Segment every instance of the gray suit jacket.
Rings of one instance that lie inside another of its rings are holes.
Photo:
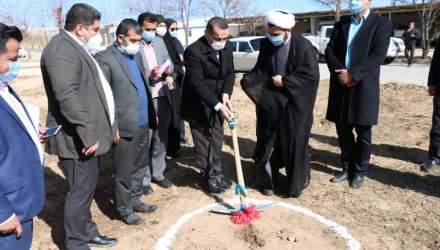
[[[117,125],[117,120],[112,127],[110,120],[108,108],[105,95],[96,65],[91,57],[66,31],[63,31],[51,40],[43,52],[41,60],[41,69],[48,101],[48,112],[46,126],[51,127],[61,124],[63,127],[62,131],[56,136],[51,138],[45,147],[48,153],[55,154],[62,158],[75,159],[85,158],[85,156],[82,152],[82,148],[94,145],[95,143],[99,142],[99,148],[94,155],[100,155],[104,154],[111,148],[113,136]]]
[[[118,118],[118,128],[121,137],[133,137],[138,130],[139,110],[138,96],[136,84],[133,79],[132,75],[128,68],[123,55],[114,43],[105,50],[96,55],[96,59],[98,62],[112,88],[115,100],[116,108],[116,115]],[[148,79],[145,74],[145,71],[140,52],[134,56],[138,64],[146,87],[148,98],[148,109],[149,127],[153,129],[157,128],[156,115],[151,98],[151,94],[148,87]]]
[[[153,40],[152,44],[155,52],[156,58],[158,65],[159,66],[163,65],[167,60],[171,60],[168,51],[164,42],[162,38],[158,37],[157,37]],[[143,41],[141,42],[140,53],[141,55],[143,60],[142,60],[145,66],[145,72],[147,76],[148,77],[149,77],[149,73],[151,70],[147,62],[146,56],[144,52],[144,48],[145,42]],[[170,91],[166,82],[163,82],[164,86],[164,90],[166,94],[166,96],[171,106],[171,98]],[[151,88],[152,88],[154,84],[155,83],[150,81],[149,87],[151,92]],[[171,73],[174,69],[172,62],[170,66],[171,71]]]

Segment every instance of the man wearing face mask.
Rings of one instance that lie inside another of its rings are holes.
[[[392,32],[392,27],[387,18],[377,15],[370,11],[371,0],[351,0],[350,5],[352,16],[344,17],[336,23],[326,51],[326,60],[331,74],[328,107],[326,118],[330,121],[335,123],[341,150],[341,159],[342,171],[330,180],[337,183],[348,179],[352,188],[358,188],[362,186],[369,163],[372,146],[371,140],[372,134],[372,126],[377,124],[379,111],[379,89],[380,67],[386,56]],[[353,129],[358,136],[354,136]]]
[[[279,169],[285,167],[288,179],[287,191],[282,189],[282,193],[291,197],[299,197],[310,181],[310,164],[308,143],[313,120],[313,112],[319,81],[319,71],[316,52],[311,44],[299,33],[294,32],[295,19],[293,15],[287,12],[278,10],[271,10],[266,17],[268,32],[267,37],[261,41],[260,53],[255,67],[243,79],[241,83],[244,90],[256,104],[257,118],[257,144],[255,152],[256,164],[259,170],[257,184],[264,195],[273,195],[275,190],[279,190],[280,186]]]
[[[0,249],[9,250],[25,250],[30,249],[32,241],[32,232],[33,218],[43,209],[45,198],[43,159],[43,152],[38,134],[44,131],[38,129],[32,121],[30,115],[26,107],[10,86],[11,82],[19,75],[20,65],[17,60],[20,44],[23,38],[22,34],[16,26],[8,26],[0,23],[0,115],[1,119],[0,128]]]
[[[111,86],[114,94],[120,141],[114,146],[113,154],[116,208],[125,223],[132,225],[141,225],[142,219],[134,212],[151,213],[156,210],[157,206],[144,204],[140,200],[142,193],[142,182],[148,167],[149,153],[149,130],[157,127],[155,111],[152,103],[151,94],[148,88],[148,79],[145,74],[142,58],[139,52],[142,30],[136,21],[132,19],[125,19],[118,26],[116,32],[117,39],[114,44],[109,47],[104,51],[97,54],[96,58]]]
[[[156,38],[157,22],[157,15],[146,12],[138,16],[138,23],[143,29],[140,51],[145,68],[145,73],[149,79],[149,86],[153,100],[153,105],[155,109],[159,125],[158,128],[151,131],[151,142],[149,168],[147,169],[143,183],[143,191],[146,195],[154,191],[149,184],[152,182],[163,188],[172,188],[172,182],[163,175],[166,168],[166,150],[168,138],[168,130],[172,117],[172,101],[170,91],[174,89],[174,80],[171,73],[173,72],[173,64],[170,59],[166,46],[161,38]]]
[[[62,125],[63,129],[55,136],[50,138],[46,149],[48,153],[57,155],[69,185],[69,191],[65,200],[64,215],[64,221],[66,236],[65,244],[67,249],[88,249],[92,246],[105,247],[114,246],[118,241],[114,238],[101,235],[92,219],[90,210],[95,191],[98,175],[101,156],[109,151],[113,142],[118,142],[118,136],[116,132],[117,124],[115,117],[115,107],[112,90],[100,67],[89,51],[95,49],[87,42],[99,32],[101,14],[95,8],[86,4],[74,4],[66,15],[65,28],[51,40],[43,52],[41,62],[41,67],[48,103],[47,127]]]
[[[183,119],[189,122],[194,144],[196,163],[204,173],[207,183],[207,191],[210,193],[222,193],[230,187],[223,179],[223,171],[221,150],[223,143],[223,121],[229,122],[233,116],[232,106],[230,99],[233,89],[235,77],[232,52],[232,48],[226,46],[229,35],[228,23],[225,19],[218,17],[214,17],[208,21],[204,36],[189,46],[185,52],[184,56],[184,60],[186,71],[182,96],[182,115]]]

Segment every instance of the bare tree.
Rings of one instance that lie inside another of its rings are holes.
[[[434,38],[434,34],[437,29],[437,26],[440,15],[440,0],[392,0],[393,5],[397,5],[401,4],[406,5],[411,5],[415,7],[422,25],[422,46],[423,50],[422,59],[424,59],[428,54],[430,49],[430,45]]]
[[[69,4],[71,0],[48,0],[48,3],[53,16],[55,20],[56,25],[60,31],[62,30],[64,25],[66,12],[67,5]]]
[[[349,1],[345,0],[313,0],[316,2],[320,4],[329,8],[330,10],[335,11],[335,20],[338,21],[340,20],[341,15],[342,3],[347,2]]]
[[[188,45],[189,31],[189,27],[190,17],[195,13],[193,9],[193,0],[178,0],[178,14],[181,24],[182,22],[182,27],[184,31],[185,35],[185,45]]]
[[[129,12],[133,14],[139,14],[146,11],[158,14],[165,15],[169,15],[176,11],[176,9],[175,5],[176,1],[171,0],[130,0],[126,1],[123,1],[124,8],[128,8]]]
[[[205,1],[208,3],[207,6],[210,11],[215,15],[220,16],[224,18],[233,18],[240,17],[249,13],[249,7],[251,6],[251,2],[248,0],[212,0],[210,1]]]

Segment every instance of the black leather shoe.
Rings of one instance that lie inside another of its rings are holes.
[[[347,170],[343,170],[342,172],[337,174],[332,178],[330,180],[331,182],[336,183],[337,183],[347,180],[348,176],[348,172]]]
[[[122,217],[122,219],[126,224],[131,225],[139,225],[143,223],[143,221],[139,216],[134,213],[131,213],[127,215]]]
[[[143,195],[148,195],[153,193],[153,190],[151,186],[149,185],[145,186],[143,188]]]
[[[231,188],[231,185],[230,185],[226,182],[222,180],[218,180],[217,183],[218,186],[226,190],[227,190]]]
[[[207,191],[211,194],[217,194],[224,193],[226,190],[218,185],[218,183],[214,183],[212,184],[208,184],[207,187]]]
[[[437,168],[438,168],[440,164],[436,161],[434,160],[430,160],[422,164],[420,168],[422,169],[420,170],[431,173],[432,172]]]
[[[152,213],[156,211],[157,210],[157,206],[155,205],[150,205],[142,203],[138,205],[133,207],[133,209],[135,212],[146,213]]]
[[[266,196],[273,196],[275,194],[273,189],[267,188],[265,188],[261,190],[261,193]]]
[[[363,184],[364,180],[364,176],[362,175],[357,175],[355,174],[352,181],[351,180],[350,186],[351,188],[356,189],[360,188]]]
[[[165,178],[159,181],[155,180],[153,180],[153,184],[154,183],[158,185],[163,188],[167,188],[167,189],[172,187],[173,185],[171,181],[169,179]]]
[[[89,247],[108,247],[115,246],[118,242],[116,238],[112,237],[99,235],[87,243]]]

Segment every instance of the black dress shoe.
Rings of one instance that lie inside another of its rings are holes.
[[[230,189],[231,187],[231,185],[230,185],[226,182],[221,179],[217,181],[217,185],[222,188],[226,190]]]
[[[224,193],[226,190],[218,185],[218,183],[212,183],[207,185],[207,191],[211,194],[217,194]]]
[[[421,170],[427,172],[431,173],[432,172],[440,165],[437,161],[433,160],[430,160],[426,162],[421,165]]]
[[[265,188],[261,190],[261,193],[266,196],[273,196],[275,194],[273,189],[267,188]]]
[[[364,180],[364,176],[362,175],[357,175],[355,174],[352,181],[351,180],[350,186],[351,188],[356,189],[360,188],[363,184]]]
[[[334,183],[338,183],[344,181],[348,179],[348,172],[347,170],[343,170],[342,172],[337,174],[332,178],[329,180]]]
[[[135,212],[146,213],[152,213],[156,211],[157,210],[157,206],[155,205],[150,205],[142,203],[141,204],[134,206],[133,209]]]
[[[100,236],[98,236],[91,240],[87,243],[89,247],[108,247],[115,246],[118,242],[116,238],[112,237],[99,235]]]
[[[154,183],[158,185],[163,188],[167,188],[167,189],[172,187],[173,185],[171,181],[169,179],[165,178],[164,179],[157,181],[158,180],[153,180],[153,184]]]
[[[148,195],[153,193],[153,190],[151,186],[149,185],[145,186],[143,186],[143,195]]]
[[[125,216],[122,216],[122,219],[126,224],[131,225],[139,225],[143,223],[143,221],[139,216],[134,213],[131,213]]]

